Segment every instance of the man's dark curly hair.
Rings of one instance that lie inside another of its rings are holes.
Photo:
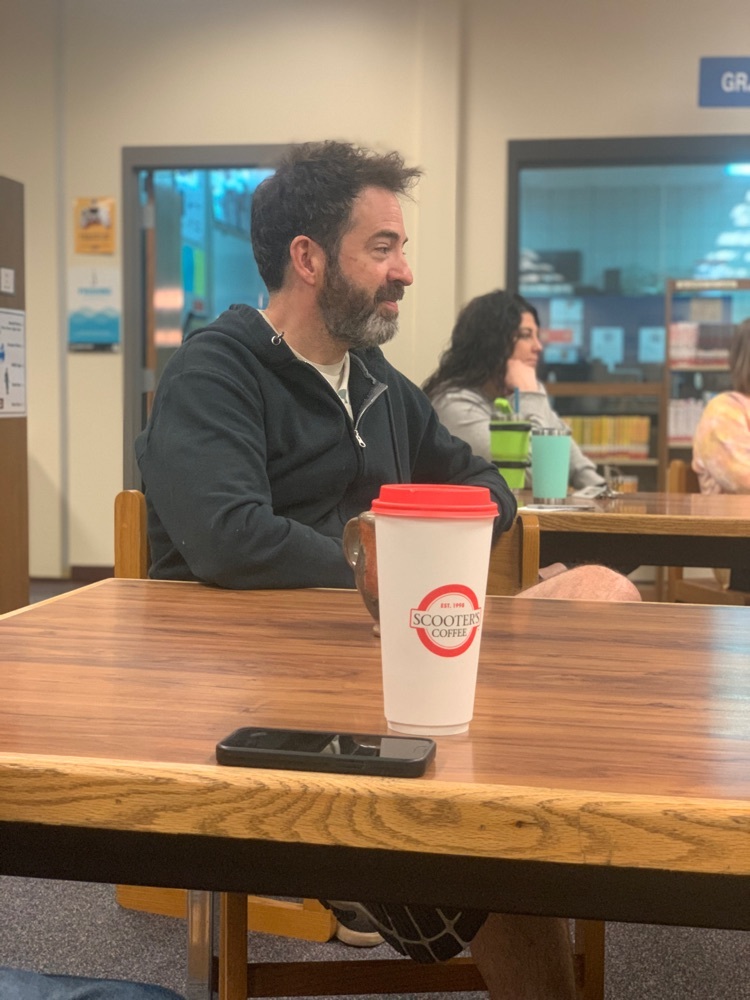
[[[421,175],[421,168],[406,168],[402,156],[395,151],[382,155],[363,147],[330,140],[296,145],[284,157],[275,173],[263,181],[254,192],[251,211],[251,235],[254,254],[260,274],[270,293],[281,289],[289,257],[290,243],[299,235],[307,236],[323,247],[329,261],[337,259],[340,242],[349,225],[353,203],[363,189],[371,186],[385,189],[397,195],[406,195]]]
[[[490,378],[500,374],[504,379],[507,362],[513,353],[523,312],[532,313],[538,326],[538,315],[534,307],[519,295],[500,290],[496,290],[472,299],[459,313],[451,335],[450,343],[439,359],[438,369],[422,384],[423,391],[433,399],[440,391],[451,388],[479,388]]]

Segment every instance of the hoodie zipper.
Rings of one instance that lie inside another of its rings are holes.
[[[359,425],[365,413],[376,400],[387,390],[387,386],[383,383],[377,383],[366,398],[353,425],[354,434],[358,444],[363,450],[366,446],[366,443],[359,432]]]
[[[365,398],[356,420],[352,420],[344,403],[330,384],[324,379],[333,394],[344,411],[346,417],[352,425],[355,440],[361,449],[365,449],[367,445],[359,432],[359,425],[365,413],[370,407],[388,388],[386,384],[379,382],[373,377],[359,358],[354,358],[355,362],[359,365],[362,372],[367,378],[373,382],[373,387]],[[296,358],[302,363],[315,371],[315,366],[306,360]],[[315,374],[322,377],[320,371]]]
[[[387,389],[387,385],[383,383],[378,382],[373,379],[374,385],[365,399],[355,422],[349,414],[346,406],[341,398],[329,383],[326,383],[344,411],[345,416],[352,426],[355,439],[358,445],[363,449],[367,447],[366,443],[359,432],[358,427],[363,416],[370,407]],[[309,367],[314,369],[314,366],[306,362]],[[368,377],[372,379],[368,372]]]

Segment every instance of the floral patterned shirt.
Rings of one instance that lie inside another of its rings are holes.
[[[694,436],[692,465],[698,477],[702,493],[750,493],[750,397],[734,391],[720,393],[709,401],[704,410]]]

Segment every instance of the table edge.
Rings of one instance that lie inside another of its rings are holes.
[[[0,753],[0,821],[181,835],[188,834],[227,838],[472,857],[739,875],[750,874],[750,803],[743,800],[613,793],[570,789],[462,783],[429,779],[402,779],[105,759]]]

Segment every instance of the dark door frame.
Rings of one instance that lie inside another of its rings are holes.
[[[133,449],[135,438],[145,425],[146,413],[145,395],[153,388],[153,374],[146,366],[145,313],[146,305],[144,291],[145,263],[145,230],[154,223],[144,216],[139,195],[139,175],[142,170],[222,169],[276,166],[290,146],[279,144],[263,145],[123,147],[122,153],[123,305],[124,418],[123,423],[123,488],[141,488],[141,481]]]

